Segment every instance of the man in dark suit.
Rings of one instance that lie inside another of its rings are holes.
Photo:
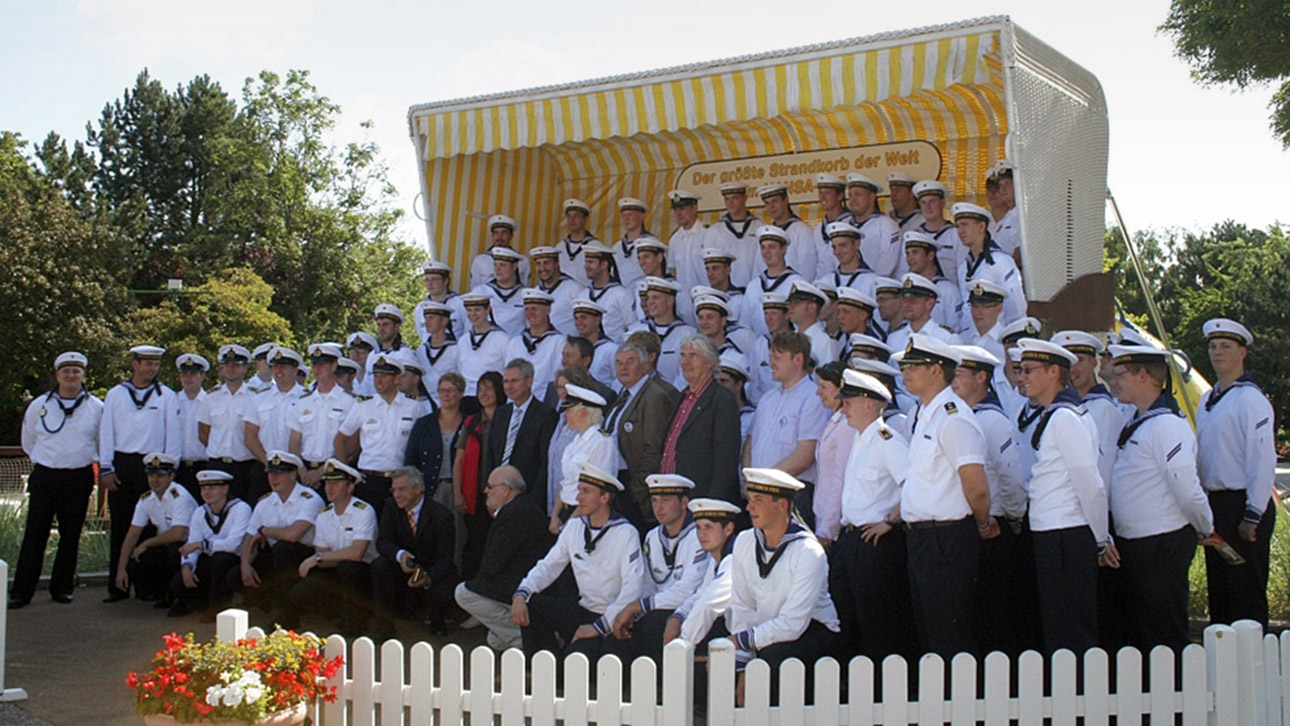
[[[620,347],[615,359],[616,370],[622,389],[602,423],[602,430],[614,435],[621,459],[619,477],[627,489],[626,496],[616,498],[615,503],[621,513],[643,533],[655,523],[650,505],[650,494],[644,478],[658,471],[664,438],[677,395],[675,389],[652,373],[649,354],[645,348],[633,343],[626,343]]]
[[[414,467],[402,467],[393,472],[391,488],[394,506],[385,506],[380,519],[377,542],[378,557],[371,565],[377,620],[372,635],[378,643],[393,636],[394,615],[417,616],[422,608],[427,609],[433,635],[446,635],[446,614],[452,603],[452,593],[457,580],[457,572],[453,562],[455,539],[453,516],[448,509],[424,496],[424,483],[420,470]]]
[[[671,414],[663,442],[659,473],[679,474],[695,482],[694,497],[720,499],[742,507],[742,500],[738,478],[741,430],[738,404],[731,392],[713,381],[719,355],[712,341],[704,335],[693,335],[681,341],[680,350],[681,372],[687,383]]]
[[[555,540],[548,530],[548,520],[529,497],[525,497],[526,484],[517,468],[503,465],[490,474],[487,485],[487,508],[493,518],[477,576],[458,585],[455,592],[456,603],[488,629],[487,643],[498,652],[510,648],[522,648],[521,629],[511,619],[512,597],[520,582],[537,561],[548,552]]]
[[[562,354],[561,369],[571,367],[578,368],[591,374],[589,370],[594,358],[595,350],[592,344],[584,338],[571,336],[567,338]],[[555,410],[559,411],[560,401],[556,388],[556,383],[554,379],[547,385],[542,398],[543,402]],[[614,389],[591,376],[592,383],[590,388],[600,395],[608,402],[613,402],[617,395]]]
[[[509,401],[497,409],[490,427],[488,452],[487,471],[491,471],[502,465],[510,465],[519,470],[525,482],[546,482],[550,441],[559,420],[558,412],[532,396],[533,366],[529,361],[517,358],[509,361],[503,374],[503,389]],[[541,511],[546,511],[546,486],[533,486],[527,495]],[[475,569],[462,566],[468,576],[473,576]],[[472,537],[467,549],[473,548],[472,542],[483,540]]]

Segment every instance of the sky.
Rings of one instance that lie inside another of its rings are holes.
[[[69,139],[85,139],[85,122],[97,119],[105,103],[118,99],[144,67],[171,90],[203,73],[237,97],[245,79],[265,70],[307,69],[319,90],[344,110],[333,137],[337,143],[366,138],[379,143],[407,215],[400,230],[406,240],[425,245],[426,232],[415,211],[420,179],[405,120],[409,106],[420,103],[586,79],[1002,14],[1098,76],[1107,98],[1111,141],[1108,182],[1130,229],[1206,228],[1229,218],[1257,228],[1290,219],[1290,156],[1270,134],[1268,118],[1272,89],[1203,88],[1192,81],[1187,66],[1173,55],[1170,38],[1155,31],[1169,11],[1166,0],[1089,0],[1080,4],[1021,2],[972,3],[925,0],[915,3],[859,3],[852,12],[838,6],[745,0],[739,3],[686,0],[522,3],[506,0],[485,3],[306,0],[225,0],[217,4],[152,0],[2,0],[4,22],[0,29],[0,126],[36,143],[52,130]],[[367,119],[375,124],[370,132],[359,127]]]

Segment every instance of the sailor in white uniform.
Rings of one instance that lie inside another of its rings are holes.
[[[551,317],[554,299],[551,294],[535,288],[525,290],[523,297],[525,328],[511,338],[506,349],[505,358],[508,361],[520,358],[530,361],[534,366],[533,388],[538,391],[545,391],[547,384],[554,380],[556,372],[560,367],[565,337],[551,325]]]
[[[992,221],[990,231],[992,237],[1004,253],[1012,257],[1019,267],[1020,263],[1022,243],[1019,215],[1016,203],[1014,183],[1014,167],[1008,160],[1000,160],[990,172],[986,180],[987,189],[991,184],[996,186],[999,204],[1007,210],[999,219]]]
[[[347,359],[354,363],[356,371],[351,386],[351,391],[357,395],[374,395],[371,378],[368,372],[367,361],[373,351],[377,349],[379,345],[374,336],[367,332],[359,331],[349,335],[346,344],[346,351]]]
[[[645,218],[649,208],[647,204],[640,199],[627,197],[618,200],[618,206],[625,234],[614,245],[612,259],[616,269],[616,280],[629,290],[633,289],[635,282],[644,276],[637,259],[636,246],[642,240],[658,240],[645,227]]]
[[[772,225],[767,225],[759,228],[756,233],[759,252],[765,268],[748,283],[743,297],[744,307],[739,317],[742,323],[759,335],[766,335],[768,331],[763,315],[762,299],[765,294],[770,293],[780,294],[786,297],[793,282],[803,279],[798,272],[787,264],[786,259],[788,240],[782,229]]]
[[[1096,375],[1099,357],[1103,347],[1096,337],[1084,331],[1068,330],[1054,333],[1049,341],[1061,346],[1075,355],[1077,359],[1070,369],[1070,383],[1079,395],[1082,404],[1097,425],[1099,452],[1099,473],[1104,484],[1110,481],[1112,468],[1118,451],[1117,440],[1119,433],[1125,422],[1121,410],[1107,389],[1099,383]]]
[[[828,302],[822,290],[809,283],[801,280],[797,280],[792,283],[788,297],[789,316],[797,330],[810,340],[813,363],[811,369],[838,360],[838,351],[836,342],[827,332],[823,321],[819,319],[819,311]]]
[[[505,332],[492,321],[491,310],[492,297],[481,293],[470,293],[463,296],[470,326],[466,334],[461,341],[458,353],[458,371],[466,381],[465,396],[475,396],[479,379],[485,372],[494,371],[500,373],[507,362],[506,353],[509,338]]]
[[[918,201],[923,220],[915,229],[933,237],[938,246],[937,255],[943,270],[957,283],[956,272],[966,252],[959,239],[956,226],[944,217],[944,213],[948,191],[944,184],[935,180],[924,180],[915,184],[912,190]]]
[[[614,278],[617,253],[596,241],[585,243],[583,249],[585,269],[590,281],[586,292],[588,299],[604,308],[602,323],[607,336],[616,342],[621,341],[629,324],[633,322],[633,292]],[[635,260],[634,253],[631,259]]]
[[[451,319],[449,329],[453,337],[459,337],[464,334],[467,324],[464,306],[461,299],[461,295],[451,289],[452,268],[443,262],[429,261],[422,264],[424,283],[427,293],[426,298],[418,303],[413,312],[413,319],[422,342],[428,338],[425,323],[425,305],[432,302],[448,306]]]
[[[560,266],[560,256],[557,247],[536,247],[529,251],[538,278],[535,288],[547,294],[552,298],[551,315],[551,325],[564,336],[576,335],[577,331],[573,323],[572,302],[576,298],[585,297],[586,291],[585,285],[575,279]],[[577,269],[585,275],[585,265],[578,265]]]
[[[729,353],[739,356],[747,366],[747,356],[751,353],[757,337],[748,329],[733,323],[729,322],[730,311],[729,304],[718,296],[706,295],[696,299],[695,304],[698,332],[708,337],[716,347],[719,355]],[[678,390],[685,388],[681,385]]]
[[[675,275],[684,290],[688,290],[697,285],[707,284],[708,278],[705,271],[705,260],[703,254],[706,243],[708,226],[698,220],[698,197],[694,193],[679,189],[669,191],[668,196],[677,226],[669,238],[667,245],[670,255],[670,262],[675,271]]]
[[[742,321],[744,317],[746,288],[733,285],[730,278],[731,268],[734,257],[724,250],[709,247],[702,250],[703,264],[707,282],[690,288],[691,298],[696,299],[702,294],[719,294],[729,303],[731,310],[731,320]],[[745,321],[744,326],[753,329]]]
[[[814,276],[818,264],[816,256],[817,250],[813,229],[793,211],[789,201],[787,184],[772,184],[758,188],[757,193],[764,203],[766,212],[771,218],[771,224],[780,228],[784,233],[788,243],[786,254],[787,265],[803,274]],[[765,263],[759,256],[755,262],[754,271],[759,274],[765,269]]]
[[[489,295],[491,302],[492,320],[510,336],[517,335],[524,326],[522,295],[526,287],[519,274],[520,264],[528,261],[525,256],[509,248],[497,247],[492,250],[494,264],[495,276],[484,284],[473,288],[472,293]]]
[[[561,526],[569,519],[583,514],[578,511],[578,485],[583,464],[589,464],[599,470],[606,471],[616,467],[618,454],[612,435],[600,428],[606,399],[593,390],[570,383],[565,386],[566,394],[560,405],[566,427],[575,434],[572,440],[560,453],[561,475],[554,498],[550,520],[551,534],[558,534]]]
[[[906,264],[910,271],[932,280],[938,287],[938,302],[933,312],[933,318],[938,324],[958,332],[962,320],[964,301],[961,295],[957,278],[957,267],[948,268],[955,278],[947,277],[943,272],[938,243],[931,234],[915,230],[903,233]]]
[[[592,344],[594,352],[589,371],[594,379],[603,384],[613,387],[617,380],[614,360],[618,346],[607,335],[603,326],[603,320],[607,309],[585,297],[574,301],[571,305],[578,335]]]
[[[1009,291],[1004,304],[1003,320],[1007,325],[1025,316],[1027,302],[1022,285],[1021,274],[1012,258],[1002,252],[989,233],[987,227],[991,219],[988,211],[977,205],[959,201],[951,208],[959,236],[967,252],[960,263],[958,274],[962,296],[966,297],[974,282],[985,279],[995,282]],[[970,315],[960,323],[960,329],[970,329],[971,323]]]
[[[182,441],[179,468],[176,478],[196,499],[198,492],[195,475],[206,459],[205,446],[200,439],[198,418],[202,402],[207,395],[203,388],[204,377],[210,368],[209,362],[202,356],[192,353],[187,353],[177,357],[176,366],[179,371],[181,387],[177,394],[177,409],[181,422]]]
[[[515,220],[505,215],[497,214],[489,218],[490,247],[473,259],[470,268],[469,283],[471,290],[486,284],[496,276],[494,263],[497,258],[493,253],[497,250],[502,249],[514,251],[512,247],[517,225]],[[522,282],[530,280],[529,261],[521,256],[515,259],[519,264],[519,278]]]
[[[688,507],[695,524],[696,537],[707,557],[702,569],[703,577],[694,593],[675,609],[669,617],[663,636],[664,646],[677,636],[697,645],[704,645],[712,639],[729,635],[726,617],[728,612],[731,592],[730,565],[736,531],[735,521],[742,510],[734,504],[716,499],[700,498],[689,501]]]
[[[835,222],[850,222],[851,214],[846,208],[846,184],[844,180],[831,174],[822,173],[816,175],[814,180],[821,209],[821,221],[813,230],[812,237],[816,250],[816,270],[803,272],[813,279],[819,279],[830,275],[837,269],[837,261],[833,254],[832,244],[827,227]]]
[[[933,281],[915,273],[906,273],[902,279],[901,308],[904,321],[900,326],[890,332],[886,342],[894,350],[903,350],[912,334],[921,334],[929,336],[951,345],[959,344],[961,340],[951,329],[935,322],[933,318],[934,309],[939,305],[939,288]]]
[[[676,316],[686,323],[693,326],[693,303],[688,290],[680,287],[680,283],[668,270],[668,248],[661,242],[654,239],[644,239],[636,245],[638,263],[644,276],[635,282],[635,294],[633,298],[633,324],[644,322],[650,317],[645,310],[645,301],[647,289],[646,281],[650,278],[662,278],[677,282],[678,290],[676,305]]]
[[[423,343],[416,351],[416,356],[421,365],[423,372],[422,380],[432,399],[438,404],[438,382],[442,375],[459,370],[459,339],[452,331],[453,308],[446,304],[430,301],[419,306],[423,313],[425,332],[422,338]]]
[[[880,276],[899,277],[908,271],[904,258],[900,237],[900,230],[896,223],[881,211],[877,195],[883,190],[877,182],[862,174],[852,172],[846,176],[848,201],[848,208],[853,218],[851,222],[860,232],[860,254],[866,265]]]
[[[838,360],[845,362],[850,359],[849,342],[852,335],[860,334],[883,340],[887,334],[875,325],[874,320],[877,304],[872,295],[851,287],[838,287],[835,309],[839,335],[839,353]]]
[[[335,438],[340,426],[358,399],[337,385],[335,377],[336,366],[341,356],[339,346],[333,343],[316,343],[309,346],[308,352],[316,385],[298,399],[286,421],[289,429],[288,450],[301,458],[303,465],[300,472],[301,482],[320,492],[323,464],[333,455]],[[440,318],[441,325],[448,323],[446,314]],[[446,310],[447,306],[440,303],[431,303]]]
[[[860,230],[848,221],[831,223],[825,230],[830,242],[830,248],[835,262],[834,268],[825,278],[831,280],[836,287],[850,287],[873,294],[878,277],[865,261],[860,250]]]
[[[720,185],[720,191],[727,211],[708,231],[706,246],[725,250],[734,257],[731,276],[735,285],[747,286],[754,277],[758,243],[757,232],[763,223],[747,210],[747,186],[739,181]]]
[[[197,473],[202,502],[192,513],[188,529],[187,542],[179,551],[181,562],[180,572],[171,580],[170,589],[173,604],[168,615],[174,617],[184,616],[193,610],[202,611],[205,618],[213,619],[216,613],[228,607],[231,602],[231,593],[225,586],[226,576],[238,567],[240,549],[250,521],[252,510],[249,504],[239,499],[229,499],[229,488],[234,476],[221,470],[205,469]]]
[[[362,398],[352,407],[338,430],[335,443],[335,459],[352,460],[358,450],[357,467],[363,475],[356,491],[357,496],[375,507],[380,513],[389,498],[394,470],[403,465],[409,436],[414,422],[424,414],[421,403],[399,392],[397,382],[405,367],[398,358],[382,354],[376,357],[373,374],[377,395],[371,398]]]
[[[792,330],[788,312],[787,296],[786,292],[768,292],[761,295],[761,303],[763,323],[768,327],[768,332],[757,337],[754,343],[749,362],[749,370],[752,376],[750,389],[750,400],[759,401],[764,394],[778,386],[774,380],[769,361],[770,357],[770,342],[775,334]]]
[[[651,277],[645,279],[646,289],[646,309],[649,314],[649,321],[632,326],[628,332],[647,330],[660,337],[661,349],[656,368],[658,374],[665,382],[674,380],[680,375],[680,349],[681,341],[697,332],[694,328],[686,324],[676,316],[676,299],[681,287],[674,281],[662,278]]]
[[[555,246],[558,251],[560,270],[585,287],[589,283],[582,256],[582,246],[586,243],[597,239],[588,229],[590,207],[582,199],[570,198],[562,201],[562,211],[568,234]]]
[[[899,172],[889,172],[886,177],[887,185],[892,209],[887,213],[902,235],[906,232],[918,229],[924,220],[918,201],[913,191],[916,180],[909,175]]]

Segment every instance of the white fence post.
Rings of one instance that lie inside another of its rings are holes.
[[[664,648],[663,665],[663,722],[669,726],[692,726],[694,711],[694,645],[678,637]]]
[[[5,676],[7,644],[7,598],[0,602],[0,702],[8,702],[25,700],[28,696],[24,689],[18,688],[5,688]],[[0,559],[0,582],[8,583],[8,563]]]
[[[216,639],[222,642],[233,642],[245,637],[248,629],[248,612],[241,609],[232,608],[221,611],[217,616],[216,625]]]
[[[1232,625],[1236,635],[1237,649],[1237,680],[1239,691],[1239,725],[1244,726],[1265,726],[1267,719],[1264,707],[1266,703],[1265,697],[1262,629],[1258,622],[1247,620],[1239,620]]]
[[[1239,699],[1236,632],[1228,625],[1211,625],[1204,630],[1204,645],[1206,653],[1207,690],[1214,694],[1214,710],[1210,713],[1209,726],[1227,726],[1238,723],[1239,715]]]

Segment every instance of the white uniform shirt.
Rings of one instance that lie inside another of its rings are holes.
[[[1022,246],[1021,231],[1018,210],[1015,206],[1005,213],[1003,217],[990,225],[990,232],[991,236],[1007,256],[1011,256]]]
[[[352,498],[343,513],[338,513],[334,505],[329,504],[318,514],[315,523],[314,546],[334,551],[346,549],[357,540],[367,540],[367,546],[359,561],[369,564],[377,558],[376,542],[378,525],[375,509],[362,499]]]
[[[469,284],[471,289],[482,286],[495,279],[495,268],[491,252],[497,245],[491,245],[486,251],[476,256],[472,261],[470,269]],[[531,279],[531,269],[529,260],[525,258],[520,261],[518,274],[521,286]]]
[[[616,342],[622,342],[627,327],[634,321],[634,312],[633,293],[624,285],[611,282],[602,288],[588,287],[587,292],[588,299],[604,307],[606,311],[602,317],[602,326],[607,336]]]
[[[361,450],[358,462],[358,469],[372,471],[390,471],[403,465],[407,443],[413,423],[422,415],[421,403],[397,392],[393,400],[388,402],[380,396],[362,400],[352,407],[338,430],[348,437],[358,431]]]
[[[656,368],[658,375],[665,381],[675,380],[680,374],[680,348],[682,340],[697,333],[696,329],[679,320],[674,320],[670,325],[663,326],[656,325],[653,321],[649,321],[635,325],[629,328],[629,332],[647,330],[659,336],[661,340],[661,348]]]
[[[583,240],[579,242],[574,242],[567,236],[555,245],[558,250],[560,269],[584,287],[590,283],[586,274],[585,265],[585,259],[582,254],[584,244],[597,239],[594,235],[587,233]]]
[[[969,319],[971,318],[970,310],[966,310],[967,304],[962,297],[958,285],[957,279],[951,279],[941,275],[932,278],[939,293],[938,300],[932,311],[932,320],[953,331],[959,332],[965,310]],[[967,329],[975,333],[974,327]]]
[[[885,424],[880,417],[868,425],[863,432],[854,432],[855,439],[846,464],[841,503],[841,524],[857,527],[888,520],[891,513],[900,503],[900,492],[906,478],[908,465],[908,444],[905,438]]]
[[[566,567],[571,567],[578,587],[579,605],[589,611],[601,614],[592,625],[604,636],[611,631],[613,621],[626,605],[640,598],[643,567],[639,536],[636,529],[623,517],[614,514],[602,529],[591,528],[585,516],[570,520],[561,532],[554,546],[529,572],[521,582],[516,592],[527,601],[533,594],[543,591],[561,575]]]
[[[1123,413],[1114,399],[1105,388],[1099,384],[1090,390],[1083,399],[1083,405],[1094,421],[1098,431],[1099,461],[1099,473],[1104,484],[1110,483],[1113,466],[1119,450],[1117,442],[1120,431],[1126,423]]]
[[[668,537],[662,525],[656,526],[645,535],[643,546],[645,560],[640,603],[643,613],[655,610],[675,610],[688,600],[698,589],[701,584],[709,557],[699,543],[694,523],[687,513],[687,520],[675,538]]]
[[[636,282],[644,276],[637,259],[637,245],[644,240],[653,240],[662,242],[649,232],[645,232],[629,243],[625,236],[613,245],[612,249],[614,262],[617,268],[619,281],[625,289],[632,290]]]
[[[598,426],[592,426],[574,436],[573,440],[560,454],[560,471],[562,472],[558,495],[561,501],[571,507],[577,507],[578,478],[582,464],[588,463],[603,471],[617,471],[617,461],[619,456],[613,436],[602,432]]]
[[[507,347],[509,343],[509,335],[499,327],[491,327],[482,333],[477,333],[471,328],[465,337],[459,341],[457,355],[459,372],[466,381],[465,395],[470,396],[476,395],[479,378],[486,372],[493,371],[500,373],[505,369]]]
[[[901,498],[902,519],[907,522],[960,520],[972,514],[958,471],[960,467],[972,464],[985,464],[985,441],[971,408],[947,386],[910,419],[909,467]]]
[[[747,286],[756,273],[756,264],[760,257],[759,245],[756,233],[763,223],[750,213],[743,221],[737,222],[730,219],[728,214],[724,215],[707,230],[706,246],[722,250],[735,258],[731,265],[731,283],[737,286]]]
[[[1136,427],[1117,456],[1112,475],[1109,496],[1116,536],[1134,539],[1171,532],[1189,525],[1200,535],[1207,536],[1214,531],[1212,515],[1207,497],[1200,485],[1196,467],[1196,438],[1187,419],[1165,407],[1153,407],[1130,423],[1128,427]]]
[[[683,289],[674,298],[673,308],[675,316],[687,324],[694,326],[696,321],[693,301],[688,291]],[[633,298],[633,324],[646,322],[649,316],[645,312],[643,299],[647,289],[645,279],[640,279],[635,284],[635,294]]]
[[[1031,439],[1039,418],[1043,412],[1043,408],[1030,404],[1029,399],[1014,393],[1021,405],[1011,419],[1015,422],[1014,437],[1018,451],[1018,462],[1024,481],[1028,487],[1037,458],[1037,450],[1031,446]]]
[[[199,422],[210,427],[205,457],[214,460],[229,459],[233,461],[249,461],[253,457],[245,443],[245,413],[254,405],[256,393],[244,382],[235,394],[230,392],[227,385],[222,383],[210,391],[202,402],[198,417]]]
[[[690,229],[678,228],[673,232],[668,242],[668,259],[683,290],[687,291],[698,285],[708,285],[706,267],[702,254],[707,236],[707,225],[697,221]]]
[[[919,333],[933,337],[951,345],[958,345],[962,342],[960,337],[950,329],[937,323],[932,316],[924,323],[920,329],[914,330],[908,320],[904,322],[889,334],[886,343],[893,351],[901,351],[905,349],[912,333]]]
[[[931,231],[924,220],[916,229],[930,235],[936,240],[938,246],[937,253],[937,259],[943,272],[953,278],[959,265],[967,253],[967,249],[961,242],[954,223],[949,222],[935,231]]]
[[[248,389],[250,393],[259,393],[275,387],[275,383],[271,378],[267,380],[262,379],[256,374],[242,384]]]
[[[764,393],[758,404],[751,431],[751,467],[771,468],[795,451],[801,441],[818,441],[832,413],[821,404],[816,394],[816,385],[809,376],[804,376],[786,390],[779,383]],[[816,467],[813,462],[810,467],[795,476],[803,481],[815,482]]]
[[[799,332],[805,334],[811,344],[811,353],[817,367],[838,360],[839,354],[838,342],[828,334],[824,322],[817,320],[813,325]]]
[[[1261,518],[1271,499],[1275,478],[1276,456],[1274,441],[1274,413],[1269,401],[1252,379],[1242,376],[1220,395],[1217,388],[1213,388],[1204,396],[1196,413],[1198,446],[1198,472],[1202,486],[1209,491],[1242,490],[1247,491],[1245,519],[1254,523]]]
[[[423,368],[422,382],[433,400],[438,404],[438,382],[443,375],[450,372],[455,372],[459,370],[459,344],[457,340],[447,339],[444,345],[434,348],[427,342],[417,349],[416,355]]]
[[[742,310],[739,316],[740,323],[761,337],[769,333],[765,323],[762,301],[763,294],[767,292],[776,292],[787,295],[791,289],[792,284],[803,278],[790,266],[783,272],[771,279],[764,270],[758,274],[748,283],[742,298]]]
[[[189,523],[187,544],[200,543],[201,548],[190,553],[182,558],[182,566],[194,569],[201,554],[212,555],[218,553],[239,554],[252,516],[252,507],[241,499],[231,499],[226,503],[222,516],[215,515],[207,504],[200,505],[193,510]]]
[[[207,395],[205,391],[199,390],[197,396],[190,399],[186,392],[181,391],[177,392],[177,408],[180,419],[181,434],[182,440],[180,461],[185,462],[193,462],[202,461],[207,458],[206,447],[201,444],[198,434],[198,420],[203,400]]]
[[[532,337],[527,327],[509,339],[505,353],[506,362],[517,358],[527,360],[533,365],[534,374],[532,387],[534,391],[545,392],[548,383],[554,381],[556,373],[561,366],[562,354],[567,337],[551,327],[540,336]]]
[[[196,502],[184,487],[173,481],[162,494],[158,495],[150,488],[139,499],[131,519],[131,526],[142,528],[151,523],[156,529],[158,535],[163,534],[175,526],[189,526],[194,511],[197,507]]]
[[[523,293],[526,288],[522,282],[509,289],[500,288],[494,280],[473,289],[472,293],[489,295],[493,321],[510,336],[517,335],[526,325],[523,314],[524,308]]]
[[[679,607],[673,611],[673,616],[682,621],[680,637],[689,642],[697,644],[704,639],[718,618],[725,618],[728,612],[731,595],[731,577],[730,572],[732,559],[730,555],[734,542],[729,543],[730,548],[719,562],[709,556],[699,588]],[[729,631],[728,620],[726,626]]]
[[[1108,540],[1106,491],[1097,470],[1097,433],[1095,423],[1083,408],[1073,405],[1073,394],[1069,402],[1052,404],[1027,429],[1031,432],[1017,445],[1033,449],[1033,438],[1037,427],[1043,425],[1029,486],[1029,508],[1030,526],[1033,531],[1048,531],[1088,526],[1099,546]]]
[[[313,527],[323,504],[322,499],[314,492],[304,485],[297,483],[284,501],[276,492],[271,492],[261,497],[254,506],[247,528],[248,534],[258,534],[262,527],[281,528],[289,527],[299,521],[309,522],[310,527],[298,542],[308,546],[312,546],[314,534]],[[268,538],[269,545],[276,544],[277,540]]]
[[[828,568],[827,557],[821,544],[798,524],[793,523],[774,552],[767,551],[761,530],[755,528],[738,534],[731,558],[732,591],[729,620],[732,639],[740,653],[737,660],[745,663],[756,651],[777,643],[795,641],[805,632],[812,620],[817,620],[834,633],[840,630],[837,613],[828,591]],[[762,561],[771,564],[770,571],[762,577],[758,561],[759,553]]]
[[[812,229],[812,238],[816,248],[816,257],[817,263],[812,279],[820,279],[830,276],[838,267],[837,260],[832,248],[832,243],[827,234],[827,225],[836,222],[847,222],[854,225],[854,219],[849,210],[844,210],[837,219],[829,220],[825,217]]]
[[[113,472],[112,462],[115,452],[142,454],[161,451],[179,460],[182,439],[175,392],[163,384],[155,383],[140,391],[127,381],[112,387],[105,396],[99,428],[99,453],[101,474]]]
[[[618,348],[617,344],[607,337],[602,337],[593,343],[594,352],[589,372],[595,380],[616,390],[620,387],[617,381],[616,363],[615,359]]]
[[[246,424],[259,426],[258,436],[264,451],[278,450],[287,451],[290,433],[289,422],[292,415],[292,410],[305,391],[300,385],[295,384],[284,393],[276,386],[268,391],[255,395],[244,413]]]
[[[958,268],[958,275],[961,299],[967,300],[974,282],[980,280],[990,280],[1004,287],[1009,294],[1003,303],[1003,312],[1000,319],[1005,326],[1021,318],[1026,314],[1027,304],[1020,273],[1012,258],[995,247],[974,260],[966,251]],[[971,329],[972,323],[969,306],[964,305],[961,329]]]
[[[439,302],[451,308],[450,324],[448,329],[452,331],[453,335],[459,338],[464,334],[469,325],[461,295],[453,291],[449,291],[445,298]],[[420,340],[425,341],[429,339],[429,334],[425,325],[425,318],[424,307],[427,300],[419,301],[414,310],[412,315]]]
[[[860,231],[860,252],[864,263],[878,275],[898,279],[908,271],[899,229],[889,216],[876,212],[861,222],[851,221]]]
[[[996,398],[983,401],[975,406],[973,410],[984,438],[986,449],[985,472],[990,491],[990,516],[1019,520],[1026,514],[1028,497],[1021,474],[1016,443],[1013,434],[1013,425]]]
[[[749,400],[755,402],[760,407],[761,402],[766,393],[777,388],[780,385],[773,380],[773,375],[769,366],[769,337],[762,335],[755,340],[752,351],[748,357],[749,370],[751,377],[746,387],[746,391]]]
[[[288,419],[289,429],[301,433],[301,458],[307,462],[323,462],[333,455],[336,434],[349,412],[357,403],[357,398],[336,384],[328,393],[321,393],[315,389],[303,395],[297,402]]]
[[[903,236],[903,232],[920,229],[926,219],[916,206],[914,211],[903,217],[899,216],[895,209],[889,210],[887,214],[897,226],[899,233]]]
[[[537,283],[537,289],[552,295],[554,299],[550,312],[550,321],[552,326],[564,336],[579,336],[574,321],[572,302],[576,299],[586,297],[586,285],[566,273],[562,273],[553,287],[547,288],[541,283]]]
[[[34,464],[56,469],[74,469],[86,467],[99,460],[99,429],[104,407],[103,401],[83,390],[84,398],[69,417],[65,417],[64,408],[71,408],[75,403],[61,400],[56,392],[41,395],[31,401],[24,415],[21,434],[22,449]]]
[[[785,257],[785,264],[792,269],[806,273],[812,273],[818,268],[817,251],[813,228],[797,216],[793,216],[783,225],[779,225],[784,231],[788,241]],[[753,272],[754,276],[763,274],[767,268],[758,249],[754,259]],[[813,276],[812,280],[819,278]]]

